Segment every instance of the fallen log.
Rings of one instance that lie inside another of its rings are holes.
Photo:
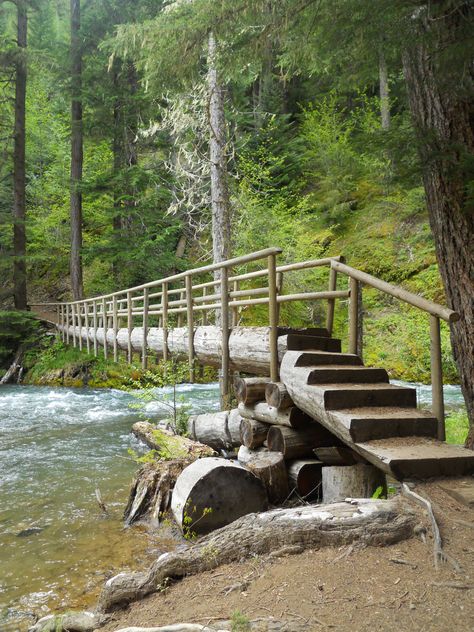
[[[238,409],[242,417],[259,421],[270,424],[274,424],[296,428],[302,428],[312,424],[311,418],[302,411],[294,406],[281,411],[276,408],[271,407],[265,402],[259,402],[252,405],[239,404]]]
[[[246,378],[236,377],[234,380],[234,389],[236,397],[239,403],[242,403],[248,405],[263,400],[265,397],[266,388],[271,378]]]
[[[288,392],[284,384],[280,382],[271,382],[267,384],[265,391],[265,400],[269,406],[278,408],[282,410],[294,405],[293,401]]]
[[[314,456],[314,448],[320,446],[334,445],[335,442],[339,442],[327,429],[315,422],[303,429],[288,428],[283,426],[272,426],[269,430],[267,438],[268,447],[270,451],[280,452],[284,455],[285,459],[296,459],[302,457],[310,457]]]
[[[267,496],[262,482],[252,473],[234,461],[229,461],[218,458],[206,458],[197,460],[183,470],[176,481],[172,495],[171,508],[176,521],[186,536],[205,533],[219,528],[246,514],[258,511],[264,511],[267,507]]]
[[[241,444],[247,448],[254,449],[262,446],[267,437],[268,431],[271,425],[253,419],[241,418],[240,432]]]
[[[314,459],[306,459],[304,460],[297,460],[288,462],[287,465],[290,488],[296,489],[297,493],[305,499],[322,499],[322,462]]]
[[[23,347],[21,345],[17,351],[13,360],[13,361],[3,377],[0,380],[0,386],[8,383],[14,379],[15,375],[17,375],[21,369],[21,362],[23,357],[24,351]]]
[[[177,435],[170,431],[161,428],[157,428],[148,422],[136,422],[132,427],[132,433],[152,449],[158,452],[162,458],[186,458],[190,457],[194,459],[203,457],[214,456],[215,452],[212,448],[205,444],[183,436]]]
[[[228,427],[228,435],[230,438],[231,443],[231,447],[236,447],[241,445],[241,434],[240,430],[243,419],[238,410],[239,409],[233,409],[229,412],[227,421]]]
[[[157,591],[167,578],[177,579],[215,568],[220,565],[239,561],[253,555],[264,555],[292,545],[294,550],[300,552],[306,548],[347,545],[356,542],[371,546],[384,546],[410,538],[419,519],[406,500],[397,498],[389,500],[357,500],[326,505],[310,505],[288,509],[276,509],[265,513],[247,515],[201,539],[186,549],[161,555],[146,572],[122,572],[107,581],[100,596],[97,606],[97,613],[104,613]]]
[[[344,499],[348,497],[365,498],[370,498],[380,486],[382,489],[382,493],[386,493],[386,481],[384,473],[379,470],[371,464],[360,463],[350,466],[330,466],[322,468],[322,496],[324,502],[336,502]]]
[[[238,453],[238,461],[247,468],[261,480],[265,487],[269,501],[274,505],[281,503],[287,498],[289,493],[287,471],[283,455],[277,452],[269,452],[265,447],[258,450],[251,450],[244,446],[241,446]]]

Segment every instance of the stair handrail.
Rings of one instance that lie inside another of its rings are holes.
[[[359,306],[362,284],[367,285],[396,298],[429,314],[430,318],[430,353],[432,396],[432,411],[438,421],[438,439],[444,442],[446,437],[445,428],[445,415],[442,368],[442,358],[440,324],[440,318],[451,324],[461,319],[459,313],[446,307],[394,285],[377,278],[367,273],[347,265],[340,261],[333,260],[330,265],[332,270],[346,275],[350,278],[349,321],[349,353],[358,354],[363,353],[358,340],[360,327]]]

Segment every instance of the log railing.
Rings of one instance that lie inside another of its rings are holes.
[[[239,308],[268,304],[268,321],[270,333],[270,378],[276,382],[279,376],[278,331],[281,304],[287,302],[324,300],[327,304],[326,327],[330,335],[333,331],[336,299],[349,298],[349,353],[362,354],[361,341],[361,314],[360,303],[362,286],[367,285],[430,314],[432,399],[434,413],[438,420],[438,438],[444,440],[444,410],[440,331],[440,318],[450,323],[460,319],[456,312],[346,265],[342,257],[331,257],[277,266],[276,257],[282,252],[280,248],[269,248],[240,257],[190,270],[158,280],[101,296],[68,302],[30,304],[40,316],[57,324],[64,342],[83,348],[82,329],[92,327],[93,354],[98,355],[98,329],[103,328],[103,357],[108,358],[108,346],[112,348],[114,361],[118,360],[117,334],[122,323],[126,323],[128,340],[126,357],[130,363],[133,355],[132,335],[134,326],[142,326],[141,365],[146,370],[148,360],[147,335],[150,327],[156,324],[163,330],[163,360],[168,361],[168,333],[171,328],[186,326],[188,331],[188,360],[190,381],[194,382],[195,362],[193,340],[194,328],[199,324],[206,325],[213,321],[221,327],[222,348],[220,383],[222,403],[228,401],[230,389],[230,370],[229,339],[231,330],[239,324]],[[283,276],[294,271],[312,269],[326,266],[329,271],[328,290],[283,294]],[[267,264],[261,269],[235,274],[233,269],[263,261]],[[337,290],[338,272],[349,277],[349,289]],[[107,331],[110,327],[113,331],[112,340],[108,344]],[[87,351],[91,353],[91,341],[88,334],[86,340]],[[256,282],[259,287],[242,287],[247,283]],[[213,275],[211,281],[202,279]]]

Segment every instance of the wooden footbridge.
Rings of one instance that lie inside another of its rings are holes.
[[[381,470],[398,478],[461,475],[474,471],[474,453],[461,447],[445,444],[443,389],[440,335],[440,318],[452,324],[460,318],[457,313],[345,264],[341,256],[277,266],[278,248],[270,248],[241,257],[191,270],[162,279],[105,295],[71,302],[34,304],[30,306],[43,318],[55,324],[65,342],[98,355],[100,346],[106,359],[110,353],[116,361],[121,350],[132,363],[134,352],[141,354],[141,364],[145,369],[151,353],[167,361],[172,356],[188,358],[189,378],[193,383],[197,364],[220,367],[221,404],[224,410],[229,408],[231,373],[236,372],[266,377],[284,393],[287,400],[314,422],[329,430],[332,436]],[[415,389],[391,385],[385,369],[365,367],[361,358],[361,289],[367,285],[429,314],[431,340],[432,412],[418,410]],[[282,326],[280,315],[282,304],[301,302],[325,302],[325,326],[294,329]],[[283,290],[287,276],[297,271],[324,267],[329,271],[326,289],[287,294]],[[348,305],[348,350],[342,353],[341,340],[332,337],[337,300]],[[269,306],[265,324],[257,327],[242,326],[241,322],[254,306]],[[278,408],[258,411],[256,407],[268,404],[253,402],[254,418],[277,424],[279,416],[290,414]],[[348,277],[348,289],[339,289],[338,277]],[[247,266],[261,266],[248,271]]]

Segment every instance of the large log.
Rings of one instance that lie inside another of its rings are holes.
[[[247,405],[263,400],[265,396],[265,392],[266,387],[270,381],[270,378],[248,378],[236,377],[234,380],[234,388],[236,397],[239,403]]]
[[[248,513],[263,511],[267,508],[267,495],[263,484],[256,476],[236,462],[213,457],[196,460],[181,473],[177,480],[173,491],[171,507],[174,516],[178,524],[186,535],[202,534],[221,527]]]
[[[322,499],[322,463],[314,459],[289,461],[287,465],[289,482],[292,489],[296,489],[299,495],[306,499]]]
[[[265,400],[269,406],[279,408],[280,410],[289,408],[290,406],[294,406],[293,401],[288,393],[286,388],[284,384],[280,382],[271,382],[267,384],[265,391]]]
[[[208,413],[188,417],[188,433],[190,438],[212,447],[216,450],[230,449],[241,445],[240,436],[240,426],[242,419],[237,409],[232,410]]]
[[[263,422],[257,421],[253,419],[241,418],[240,435],[242,445],[250,449],[254,449],[262,446],[267,437],[268,431],[271,426]]]
[[[265,402],[259,402],[255,404],[247,406],[243,404],[239,404],[238,409],[242,417],[255,420],[274,425],[280,425],[295,428],[301,428],[309,426],[313,423],[311,418],[296,407],[291,407],[281,411],[276,408],[271,407]]]
[[[269,430],[267,440],[268,448],[272,451],[280,452],[284,455],[285,459],[296,459],[302,457],[311,457],[314,455],[313,448],[320,446],[334,445],[339,442],[327,429],[313,421],[313,423],[304,429],[297,429],[280,426],[272,426]]]
[[[229,434],[228,429],[228,411],[222,411],[202,414],[189,417],[188,422],[188,434],[193,440],[198,441],[211,447],[218,451],[222,449],[227,449],[232,446],[232,439]]]
[[[239,462],[255,474],[264,484],[270,503],[274,504],[278,504],[284,501],[289,495],[287,472],[283,455],[277,452],[270,452],[264,448],[257,450],[251,450],[244,446],[241,446],[238,453],[238,458]]]
[[[176,435],[170,431],[161,428],[157,428],[148,422],[136,422],[132,427],[132,433],[152,449],[159,452],[162,451],[168,454],[170,458],[188,458],[186,457],[199,458],[206,457],[215,455],[214,450],[203,442],[199,442],[191,438]]]
[[[407,501],[398,498],[389,500],[360,500],[329,505],[309,505],[301,507],[280,509],[242,517],[231,524],[201,539],[190,547],[161,555],[146,572],[123,572],[108,580],[103,589],[95,612],[103,613],[160,590],[167,578],[177,579],[215,568],[220,565],[237,562],[242,559],[247,559],[252,555],[263,555],[288,547],[301,551],[306,548],[347,545],[353,543],[371,546],[389,545],[412,537],[419,518]]]
[[[386,487],[385,475],[371,464],[360,463],[352,466],[330,466],[322,468],[322,480],[323,502],[334,502],[348,498],[370,498],[377,488],[381,487],[385,493]]]

